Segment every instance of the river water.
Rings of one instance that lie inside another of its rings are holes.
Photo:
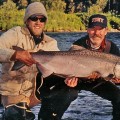
[[[62,120],[111,120],[112,118],[112,114],[111,116],[112,110],[112,106],[110,101],[103,99],[100,97],[88,91],[83,91],[85,90],[81,91],[80,92],[77,99],[71,103],[71,104],[67,110],[64,114],[62,118]],[[58,41],[58,46],[60,50],[68,50],[72,44],[74,42],[81,37],[87,34],[84,32],[80,33],[82,32],[75,33],[69,32],[71,33],[46,33],[50,36],[54,38]],[[108,39],[112,41],[117,44],[117,45],[120,49],[120,33],[118,32],[113,33],[112,31],[112,33],[108,33],[107,38]],[[40,107],[40,105],[38,105],[31,109],[34,113],[36,115],[36,119],[34,120],[37,120],[37,115],[39,111]],[[3,108],[0,108],[0,113],[2,113],[3,112]]]

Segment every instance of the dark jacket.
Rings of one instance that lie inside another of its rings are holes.
[[[115,45],[116,44],[111,41],[105,40],[106,41],[106,45],[105,50],[104,48],[102,52],[110,53],[116,55],[120,56],[118,55],[120,55],[119,50],[119,48]],[[88,38],[89,40],[88,36],[89,35],[86,36],[81,38],[75,42],[74,42],[72,47],[73,47],[77,45],[77,46],[81,46],[86,48],[89,49],[90,47],[87,43]],[[108,46],[108,44],[109,44],[109,45]],[[109,49],[109,50],[108,51],[108,49]]]

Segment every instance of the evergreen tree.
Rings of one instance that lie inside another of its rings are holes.
[[[65,7],[65,2],[62,0],[39,0],[45,5],[46,9],[50,11],[50,10],[59,11],[64,11]]]
[[[105,0],[97,0],[96,3],[97,4],[91,4],[93,5],[89,7],[91,8],[88,9],[89,14],[102,13],[104,9],[107,4],[107,1]]]

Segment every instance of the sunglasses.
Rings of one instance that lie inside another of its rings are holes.
[[[46,18],[45,17],[39,18],[36,16],[34,17],[29,17],[30,20],[35,22],[39,20],[41,22],[46,22]]]

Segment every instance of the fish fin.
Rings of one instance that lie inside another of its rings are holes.
[[[20,47],[16,46],[12,46],[13,50],[23,51],[24,49]]]
[[[13,71],[18,70],[24,66],[25,66],[25,64],[19,61],[15,61],[13,67],[12,66],[11,71]]]
[[[53,75],[53,71],[49,70],[40,64],[37,63],[37,66],[39,70],[42,74],[43,78],[45,78],[51,75],[52,73]]]
[[[54,73],[54,75],[64,78],[73,77],[75,76],[70,75],[58,74]]]

